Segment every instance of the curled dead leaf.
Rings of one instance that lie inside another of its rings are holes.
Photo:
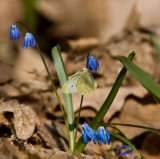
[[[7,113],[8,112],[13,113],[13,118],[11,118],[11,121],[14,126],[15,131],[16,135],[17,138],[22,140],[26,140],[31,137],[37,125],[38,127],[39,123],[39,120],[35,112],[27,105],[23,104],[19,104],[17,100],[8,100],[10,101],[1,100],[0,103],[0,113],[3,114]],[[9,120],[10,120],[8,115],[4,116]]]

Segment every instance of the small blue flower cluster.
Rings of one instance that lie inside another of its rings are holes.
[[[122,145],[116,148],[117,154],[117,156],[122,156],[123,157],[131,154],[133,150],[132,149],[130,146],[126,145]]]
[[[35,40],[33,36],[30,32],[27,32],[25,35],[23,42],[23,46],[21,47],[26,48],[28,48],[30,46],[33,48],[35,45]],[[20,38],[21,34],[17,26],[15,25],[17,24],[12,24],[10,30],[10,38],[16,40],[18,40]]]
[[[97,71],[98,68],[99,70],[99,64],[97,60],[94,56],[89,56],[87,62],[87,67],[92,70]]]
[[[93,140],[94,144],[96,144],[96,140],[98,140],[98,144],[101,145],[102,141],[105,145],[106,144],[108,143],[109,146],[110,142],[110,136],[106,129],[103,127],[102,126],[98,128],[98,133],[95,131],[90,127],[89,126],[87,123],[84,123],[82,126],[82,133],[83,139],[85,143],[85,144],[92,140]]]

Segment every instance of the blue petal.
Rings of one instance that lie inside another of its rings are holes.
[[[128,151],[116,154],[119,156],[123,156],[122,157],[126,155],[130,155],[132,153],[131,149],[130,151]]]
[[[87,137],[85,131],[82,130],[82,133],[83,139],[86,145],[87,141],[88,143]]]
[[[93,56],[89,56],[88,59],[87,64],[88,68],[92,70],[97,71],[98,68],[99,70],[99,65],[97,59]]]
[[[123,145],[118,147],[117,146],[116,151],[118,151],[117,155],[119,156],[123,156],[122,157],[126,155],[130,155],[132,152],[133,151],[131,147],[127,145]],[[122,149],[124,152],[121,152]]]
[[[20,38],[21,34],[19,30],[15,24],[12,24],[10,30],[10,38],[16,40],[18,40]]]
[[[103,127],[99,127],[98,130],[98,136],[97,134],[98,138],[98,143],[100,146],[102,141],[105,145],[107,142],[109,146],[110,142],[110,136],[106,129]]]
[[[109,146],[110,142],[110,134],[106,131],[108,130],[105,130],[108,142],[107,142]]]
[[[31,41],[31,47],[33,48],[35,45],[35,40],[32,34]]]
[[[28,48],[31,44],[32,49],[35,45],[35,40],[33,36],[30,32],[27,32],[25,35],[23,42],[23,43],[22,47],[24,48]]]
[[[93,140],[96,145],[96,143],[97,133],[91,128],[87,125],[89,124],[84,123],[86,124],[83,124],[82,129],[83,141],[84,139],[85,144],[89,142],[87,141],[89,141]]]

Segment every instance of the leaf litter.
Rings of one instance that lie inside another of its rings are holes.
[[[97,90],[85,97],[83,105],[82,116],[79,122],[90,121],[99,109],[110,90],[122,66],[122,64],[117,60],[117,56],[121,55],[126,56],[132,51],[136,51],[136,56],[133,61],[148,73],[155,81],[160,82],[159,60],[150,40],[148,33],[154,33],[160,36],[159,27],[159,21],[155,20],[159,15],[158,6],[154,2],[155,10],[147,14],[150,9],[151,4],[145,2],[146,6],[142,8],[144,1],[136,1],[132,6],[130,1],[123,3],[116,2],[122,7],[121,11],[127,6],[128,10],[124,9],[125,13],[120,20],[117,15],[115,22],[114,11],[118,12],[119,7],[115,10],[108,10],[102,15],[95,11],[89,3],[83,8],[84,13],[88,10],[95,15],[90,22],[84,20],[82,16],[78,16],[78,14],[70,14],[75,8],[80,7],[82,2],[77,3],[73,2],[75,7],[72,7],[65,2],[61,1],[54,2],[41,0],[36,6],[41,15],[53,24],[45,33],[51,36],[64,38],[76,35],[77,39],[69,39],[65,44],[69,46],[68,50],[62,53],[68,74],[71,75],[80,70],[86,63],[86,54],[89,52],[97,57],[100,64],[100,71],[92,73],[98,84]],[[68,153],[68,145],[66,132],[60,131],[65,129],[58,103],[56,98],[53,92],[40,58],[37,51],[31,49],[23,50],[19,47],[15,49],[10,41],[4,38],[5,44],[0,46],[0,131],[0,158],[11,158],[15,157],[20,158],[74,158],[73,156]],[[128,73],[127,74],[120,89],[108,113],[105,117],[104,122],[115,122],[137,124],[159,128],[160,119],[159,118],[159,106],[142,86]],[[118,127],[125,135],[133,141],[145,158],[153,159],[157,159],[160,153],[157,149],[159,140],[159,134],[146,131],[134,128],[122,127]],[[116,147],[116,145],[123,144],[119,141],[115,141],[115,145],[112,147],[103,145],[97,148],[93,143],[89,143],[84,152],[88,155],[82,154],[76,155],[80,158],[104,158],[108,157],[108,151]],[[7,20],[6,27],[14,19],[21,19],[21,5],[17,2],[13,5],[9,1],[5,1],[11,9],[1,10],[1,16],[4,24]],[[57,86],[59,85],[54,65],[52,61],[47,57],[45,57],[53,78]],[[74,93],[74,108],[76,115],[79,108],[80,96]],[[1,27],[0,31],[6,38],[8,35],[8,28]],[[93,2],[103,10],[104,2]],[[115,5],[113,1],[108,1],[105,5],[110,7]],[[87,30],[86,24],[92,29],[93,33]],[[61,8],[65,7],[68,12],[54,7]],[[81,135],[81,127],[79,127],[78,137]],[[112,158],[116,158],[114,151],[112,151]],[[11,10],[15,10],[14,17],[11,13]],[[5,15],[11,15],[8,21]],[[104,26],[104,19],[108,20]],[[64,13],[68,16],[64,19]],[[57,92],[61,93],[60,88]],[[76,53],[77,59],[75,57]]]

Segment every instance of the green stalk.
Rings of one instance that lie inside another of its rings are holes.
[[[80,116],[81,111],[82,107],[83,100],[84,96],[82,94],[81,98],[80,107],[78,114],[77,122],[76,125],[76,129],[74,141],[74,145],[76,145],[76,140],[78,128]],[[75,151],[75,146],[74,149]]]
[[[69,128],[70,142],[71,146],[70,149],[71,153],[73,153],[74,147],[74,125],[75,127],[74,120],[74,113],[73,106],[72,95],[70,94],[63,93],[63,97],[65,105],[66,112],[68,121]],[[68,76],[66,72],[66,71],[60,51],[60,48],[58,44],[57,46],[53,47],[51,53],[52,51],[52,55],[54,62],[55,66],[56,66],[57,73],[59,80],[61,88],[68,79]]]

